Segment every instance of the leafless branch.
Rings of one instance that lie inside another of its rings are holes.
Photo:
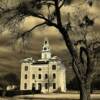
[[[7,20],[4,24],[4,26],[8,24],[10,22],[15,19],[15,17],[19,14],[14,14],[12,17],[8,18],[7,19]]]
[[[65,1],[66,0],[62,0],[62,3],[60,4],[59,9],[64,5]]]
[[[27,31],[26,31],[22,33],[18,33],[17,38],[17,39],[20,38],[24,38],[26,34],[27,35],[28,34],[36,28],[45,24],[47,23],[45,22],[42,23],[37,25],[33,27]]]

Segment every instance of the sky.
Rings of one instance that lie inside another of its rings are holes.
[[[13,72],[17,74],[17,75],[21,75],[20,74],[21,63],[22,59],[29,57],[33,57],[33,59],[37,59],[40,58],[41,54],[42,45],[45,37],[48,37],[50,43],[51,49],[52,54],[60,57],[64,63],[69,62],[71,62],[71,59],[69,58],[69,54],[66,47],[61,35],[58,30],[53,27],[42,26],[32,31],[32,35],[29,36],[26,41],[25,40],[23,45],[23,41],[20,39],[16,41],[13,40],[12,37],[14,33],[10,32],[9,31],[8,29],[4,29],[4,30],[0,35],[0,75],[5,74],[11,72]],[[91,7],[84,5],[80,6],[89,12],[89,16],[90,14],[91,18],[95,18],[95,24],[93,30],[97,31],[93,34],[88,36],[88,39],[91,39],[91,37],[95,37],[95,36],[99,38],[100,40],[100,12],[99,8],[100,4],[100,0],[96,0],[92,7]],[[26,17],[20,24],[20,29],[21,31],[25,31],[38,24],[41,23],[41,20],[30,16],[31,17]],[[75,6],[77,6],[78,2],[75,2],[78,0],[73,0],[74,2],[70,5],[69,5],[62,7],[61,12],[62,12],[63,20],[67,20],[66,19],[65,13],[69,12],[73,13],[76,9],[75,10]],[[80,39],[79,34],[72,34],[70,35],[72,39]],[[11,0],[13,1],[12,5],[15,6],[18,2],[18,0]],[[43,10],[45,13],[45,6]]]

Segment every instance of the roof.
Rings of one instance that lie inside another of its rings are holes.
[[[44,64],[48,64],[50,62],[48,61],[36,61],[31,64],[33,65]]]
[[[23,60],[23,63],[31,63],[33,65],[45,64],[49,64],[49,62],[58,61],[58,60],[61,61],[59,58],[60,57],[54,56],[52,58],[48,59],[41,59],[35,60],[31,58],[27,58]]]

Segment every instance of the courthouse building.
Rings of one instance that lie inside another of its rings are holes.
[[[66,71],[65,67],[61,61],[61,59],[56,56],[52,56],[51,51],[51,50],[48,39],[46,38],[45,38],[42,48],[41,54],[41,58],[39,60],[35,60],[32,58],[27,58],[22,61],[21,68],[21,77],[20,90],[39,90],[43,93],[50,93],[58,91],[65,92],[66,92]]]

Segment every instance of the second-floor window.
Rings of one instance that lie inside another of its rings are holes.
[[[27,79],[27,74],[25,74],[25,79]]]
[[[56,75],[57,74],[53,73],[53,77],[55,80],[56,76]]]
[[[40,75],[39,73],[38,78],[41,79],[41,74]]]
[[[48,77],[47,73],[46,75],[45,73],[45,79],[49,78]]]

